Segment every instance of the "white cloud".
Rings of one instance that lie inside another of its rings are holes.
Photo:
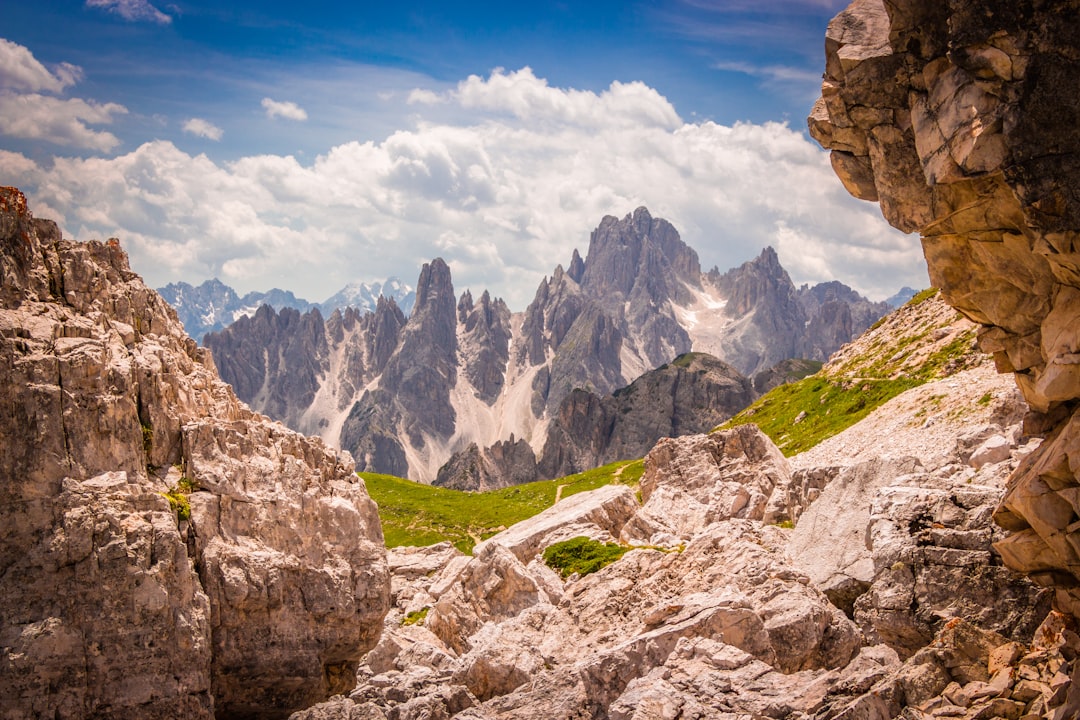
[[[103,9],[107,11],[118,15],[124,19],[133,22],[146,21],[161,24],[169,24],[173,20],[170,16],[160,11],[146,0],[86,0],[86,7]]]
[[[821,71],[781,65],[755,65],[744,62],[719,62],[712,65],[715,69],[758,77],[777,82],[792,82],[813,88],[821,81]]]
[[[111,151],[121,142],[112,133],[90,129],[88,125],[111,123],[114,115],[127,113],[123,106],[112,103],[101,104],[91,100],[58,98],[34,93],[20,94],[0,91],[0,134],[18,138],[43,140],[60,145],[102,151]]]
[[[825,153],[787,125],[682,123],[659,94],[643,85],[620,84],[600,94],[552,88],[526,70],[468,79],[441,97],[440,105],[457,120],[427,120],[376,142],[349,142],[334,147],[308,164],[289,156],[259,155],[224,164],[187,154],[168,142],[152,142],[117,158],[55,159],[51,167],[10,163],[33,203],[59,212],[66,233],[77,238],[120,236],[136,268],[154,286],[181,279],[194,283],[215,275],[242,291],[280,286],[320,301],[350,281],[396,276],[414,279],[422,262],[441,254],[452,266],[457,290],[489,288],[516,309],[524,309],[542,276],[569,259],[574,247],[586,252],[589,234],[605,214],[623,215],[642,205],[671,221],[707,265],[727,269],[754,257],[771,243],[796,283],[838,279],[882,299],[903,285],[926,285],[919,241],[888,228],[876,205],[853,200],[834,176]]]
[[[124,106],[113,103],[99,103],[93,100],[53,97],[83,79],[82,69],[77,66],[63,62],[50,71],[36,59],[28,48],[0,38],[0,136],[45,141],[59,145],[109,152],[121,143],[117,137],[106,131],[91,129],[90,125],[111,124],[116,115],[126,114],[127,110]]]
[[[673,106],[655,90],[640,82],[623,83],[616,81],[603,93],[550,87],[544,79],[537,78],[529,67],[509,73],[497,68],[487,79],[472,75],[453,90],[441,96],[426,90],[416,90],[408,96],[411,104],[434,104],[438,102],[453,102],[467,109],[511,114],[519,119],[535,123],[545,122],[608,127],[614,124],[676,128],[682,123]]]
[[[201,118],[189,118],[182,126],[183,131],[190,134],[216,141],[220,141],[224,134],[223,130],[206,120]]]
[[[59,64],[52,72],[35,58],[28,48],[0,37],[0,88],[22,91],[58,93],[82,79],[82,70],[77,66],[66,63]]]
[[[262,99],[261,104],[265,110],[268,118],[282,117],[283,118],[298,121],[303,121],[307,120],[308,116],[305,110],[295,103],[288,101],[276,101],[268,97]]]

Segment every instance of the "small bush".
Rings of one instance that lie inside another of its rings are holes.
[[[575,573],[582,576],[592,573],[620,559],[630,548],[611,543],[604,543],[582,536],[551,545],[542,553],[545,563],[565,578]]]
[[[909,300],[906,305],[914,307],[931,298],[937,295],[939,291],[937,288],[928,288],[918,293]]]
[[[407,613],[401,622],[401,626],[419,625],[423,625],[430,608],[425,607],[419,610]]]
[[[185,493],[176,487],[173,487],[167,492],[162,494],[169,502],[171,508],[176,514],[178,520],[183,521],[189,520],[191,516],[191,509],[189,501]]]
[[[154,436],[152,427],[146,423],[141,424],[144,454],[148,460],[151,456],[153,445]]]

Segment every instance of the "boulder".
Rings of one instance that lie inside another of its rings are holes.
[[[783,517],[766,513],[771,495],[778,486],[786,490],[792,479],[787,461],[769,438],[753,425],[742,425],[727,431],[660,440],[646,458],[644,475],[641,480],[642,508],[624,530],[624,538],[645,541],[668,534],[685,541],[711,523],[732,518],[741,518],[776,522]]]

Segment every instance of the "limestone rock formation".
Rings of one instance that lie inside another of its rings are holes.
[[[627,531],[628,536],[637,535],[647,541],[662,540],[665,535],[686,541],[700,526],[733,518],[743,518],[774,523],[789,517],[787,512],[770,507],[770,500],[775,491],[778,498],[787,496],[784,491],[791,481],[790,469],[787,461],[773,443],[755,425],[742,425],[727,431],[661,440],[647,456],[646,469],[641,481],[642,508]]]
[[[540,466],[539,476],[575,471],[624,453],[641,455],[658,436],[707,429],[678,415],[686,405],[693,411],[715,393],[708,383],[696,388],[679,380],[656,400],[666,409],[669,395],[678,401],[671,413],[626,419],[611,438],[604,428],[589,433],[590,441],[558,455],[546,450],[549,430],[566,431],[565,419],[579,420],[600,406],[563,408],[564,399],[579,391],[601,399],[690,350],[708,353],[747,375],[802,353],[822,360],[888,309],[866,300],[838,282],[796,289],[772,249],[731,273],[702,273],[695,251],[684,244],[671,224],[641,208],[623,217],[605,216],[592,234],[586,258],[575,251],[566,270],[559,266],[539,284],[533,300],[523,312],[511,313],[502,300],[466,289],[454,303],[449,271],[440,259],[430,263],[418,283],[416,308],[407,321],[391,301],[381,300],[373,318],[351,310],[302,316],[266,309],[206,338],[225,380],[234,384],[241,399],[291,427],[351,451],[361,468],[465,488],[506,484]],[[432,319],[431,282],[439,284],[438,322]],[[436,401],[422,406],[409,399],[415,393],[430,394]],[[606,409],[595,418],[599,428],[607,422]]]
[[[826,70],[821,97],[810,118],[810,133],[832,152],[833,167],[853,196],[879,201],[886,219],[901,230],[921,232],[931,280],[951,304],[981,326],[980,343],[1003,372],[1012,372],[1033,412],[1027,427],[1047,433],[1046,442],[1016,471],[996,520],[1013,533],[997,545],[1009,565],[1056,589],[1059,607],[1080,615],[1080,556],[1074,524],[1080,512],[1075,445],[1080,437],[1080,299],[1080,161],[1073,150],[1080,138],[1077,80],[1080,75],[1080,2],[943,4],[926,0],[857,0],[830,24],[826,40]]]
[[[5,529],[0,542],[0,647],[0,717],[277,717],[353,687],[358,658],[376,642],[388,604],[388,578],[377,511],[348,459],[247,409],[218,377],[208,354],[186,336],[173,310],[132,272],[118,241],[77,243],[62,239],[55,223],[32,218],[21,192],[7,187],[0,190],[0,370],[2,376],[0,521]]]
[[[471,558],[446,545],[390,550],[394,603],[378,646],[363,659],[355,692],[296,715],[296,719],[443,717],[470,719],[745,717],[837,718],[1014,717],[1068,707],[1073,679],[1056,671],[1074,658],[1065,629],[1046,619],[1050,593],[1003,566],[993,544],[1002,534],[989,521],[1009,474],[1040,443],[1020,431],[1021,408],[1007,382],[984,364],[927,384],[921,404],[900,396],[878,409],[897,424],[887,433],[874,415],[844,432],[844,442],[857,449],[863,436],[874,437],[872,463],[858,450],[849,463],[837,451],[786,458],[753,426],[662,441],[646,458],[639,496],[619,484],[572,496],[481,543]],[[558,541],[580,536],[637,547],[593,575],[561,577],[541,561],[542,550]],[[932,320],[948,308],[911,308],[907,315],[932,346],[956,340],[952,331],[937,336]],[[858,566],[859,582],[830,586],[830,573]],[[1006,455],[981,462],[978,450],[984,446],[1006,448]],[[928,424],[927,397],[942,398],[938,419]],[[916,439],[926,434],[947,451],[924,452]]]

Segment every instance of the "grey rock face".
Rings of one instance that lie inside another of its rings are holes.
[[[457,452],[441,467],[433,484],[454,489],[472,491],[482,491],[531,482],[538,479],[535,453],[524,439],[515,439],[512,434],[508,440],[498,442],[482,451],[474,442],[463,451]]]
[[[708,431],[751,403],[754,397],[749,381],[728,365],[706,354],[690,353],[642,376],[629,385],[604,398],[577,389],[563,400],[552,419],[539,468],[540,476],[546,478],[560,477],[618,460],[644,456],[660,438],[675,437]]]
[[[317,440],[306,439],[248,410],[218,377],[208,354],[186,336],[174,312],[131,271],[118,241],[75,243],[62,239],[55,223],[33,219],[20,192],[7,187],[0,191],[0,368],[4,378],[0,418],[2,488],[0,558],[5,580],[0,586],[0,692],[3,717],[37,717],[280,717],[353,686],[356,661],[376,641],[388,604],[388,579],[377,511],[349,463]],[[184,478],[189,482],[190,519],[181,519],[163,494]]]
[[[264,305],[252,316],[243,316],[225,332],[207,334],[202,341],[220,361],[218,368],[223,377],[227,377],[240,399],[261,408],[263,412],[290,426],[299,426],[301,414],[312,402],[320,386],[329,349],[323,319],[318,309],[302,315],[296,310],[287,307],[277,313],[268,305]]]
[[[620,460],[644,456],[659,439],[708,431],[748,405],[754,398],[749,381],[728,365],[703,353],[690,353],[644,375],[607,397],[576,388],[565,396],[551,420],[543,451],[538,459],[524,440],[497,443],[481,451],[475,444],[453,456],[440,471],[436,484],[468,490],[482,490],[568,475]]]
[[[606,216],[592,234],[586,259],[575,251],[567,271],[559,267],[539,284],[533,302],[515,317],[501,300],[465,291],[455,303],[448,268],[438,259],[426,267],[418,284],[416,308],[407,322],[382,300],[375,318],[348,310],[326,319],[267,310],[205,340],[215,353],[223,375],[254,408],[351,451],[362,469],[405,475],[427,482],[439,480],[442,465],[473,473],[467,481],[443,473],[440,482],[463,488],[507,483],[498,477],[525,478],[534,464],[542,465],[541,476],[586,469],[604,458],[616,459],[643,454],[657,437],[707,429],[704,414],[692,423],[670,411],[639,413],[617,403],[606,405],[594,420],[582,419],[580,409],[561,409],[564,400],[580,390],[602,398],[691,349],[688,326],[715,326],[709,350],[742,371],[760,370],[794,354],[823,355],[852,338],[877,308],[837,282],[796,291],[772,250],[732,273],[702,275],[696,253],[682,242],[672,225],[641,208],[621,219]],[[651,393],[658,406],[692,407],[716,402],[727,414],[730,403],[685,374],[671,388]],[[544,449],[549,427],[564,435],[581,430],[564,426],[566,420],[596,424],[557,457]],[[717,292],[730,293],[727,311],[721,311]],[[454,453],[463,453],[472,459],[458,463]]]
[[[353,407],[341,430],[341,446],[354,451],[359,468],[401,475],[409,474],[403,446],[398,438],[403,435],[413,448],[423,449],[427,437],[448,438],[454,433],[456,416],[450,401],[450,391],[457,382],[457,311],[449,268],[441,258],[423,266],[417,288],[417,300],[412,314],[402,329],[395,351],[390,355],[374,389],[365,393]]]
[[[501,299],[493,300],[485,290],[474,307],[471,293],[465,292],[458,303],[458,321],[462,328],[461,353],[465,361],[464,371],[479,397],[490,406],[498,398],[503,388],[509,354],[510,328],[510,311]]]

